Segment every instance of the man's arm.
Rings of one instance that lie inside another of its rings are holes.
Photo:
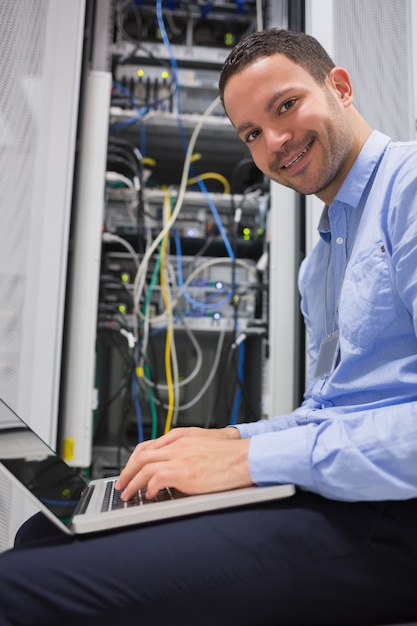
[[[417,401],[401,405],[382,407],[341,416],[335,408],[324,409],[315,423],[313,414],[305,424],[293,429],[252,437],[250,441],[249,462],[252,479],[259,484],[270,482],[292,482],[306,489],[329,498],[348,501],[369,500],[405,499],[417,497]]]

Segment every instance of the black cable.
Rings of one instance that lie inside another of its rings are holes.
[[[143,24],[139,8],[133,0],[121,0],[116,4],[115,11],[115,24],[118,31],[122,38],[131,43],[136,47],[129,53],[114,60],[118,65],[122,65],[131,59],[136,57],[136,53],[140,50],[144,52],[149,59],[154,63],[170,70],[171,70],[171,64],[168,60],[155,57],[151,50],[143,44],[142,39]],[[135,98],[135,101],[140,105],[152,108],[156,108],[165,101],[171,101],[175,93],[176,86],[173,80],[169,85],[169,94],[161,98],[157,98],[153,100],[145,100],[141,102]],[[131,9],[137,26],[138,34],[136,38],[129,34],[124,26],[124,18],[129,9]]]
[[[140,98],[135,94],[131,93],[131,97],[130,97],[123,93],[117,93],[113,92],[111,96],[112,104],[114,106],[118,106],[125,109],[131,107],[133,98],[136,107],[149,107],[149,109],[156,109],[165,102],[171,102],[176,90],[175,82],[171,81],[169,83],[165,81],[164,83],[168,88],[168,93],[164,96],[152,98]],[[156,58],[154,62],[158,62]],[[129,89],[130,93],[133,90]],[[170,103],[170,109],[172,108]]]
[[[116,166],[115,170],[125,174],[126,168],[132,176],[138,178],[140,188],[142,187],[143,169],[142,158],[138,149],[128,141],[111,134],[110,134],[108,139],[107,160],[107,169],[110,169],[109,164],[119,165],[123,165],[123,168],[118,169]]]
[[[120,173],[126,176],[126,169],[131,174],[136,177],[137,175],[137,170],[134,164],[131,160],[124,155],[111,149],[107,152],[107,171],[115,171]]]
[[[119,279],[109,274],[100,274],[100,288],[105,286],[107,284],[113,284],[114,286],[119,288],[127,294],[130,303],[133,304],[133,292],[130,291],[126,284]],[[112,304],[107,302],[106,304]]]
[[[240,160],[233,169],[230,179],[231,194],[244,193],[249,186],[252,187],[262,183],[263,175],[254,163],[252,158],[248,157]]]
[[[141,172],[143,168],[142,157],[138,148],[131,142],[125,138],[111,133],[109,135],[108,142],[111,146],[115,145],[120,149],[124,149],[127,153],[131,154],[137,165],[137,171]]]
[[[215,400],[210,414],[206,418],[204,426],[206,428],[217,427],[219,426],[217,414],[224,410],[224,407],[227,407],[229,403],[228,395],[226,392],[230,389],[229,384],[230,366],[229,361],[230,357],[231,347],[234,342],[233,336],[230,339],[229,345],[223,346],[221,356],[219,362],[217,379],[220,383],[219,388],[215,396]],[[229,423],[226,409],[225,414],[226,421],[221,423],[222,427]],[[216,379],[213,379],[212,383],[213,385]]]
[[[130,411],[133,405],[132,392],[132,377],[135,366],[133,356],[132,358],[130,371],[127,378],[129,385],[123,402],[120,422],[118,431],[117,452],[117,465],[121,467],[121,458],[122,450],[125,449],[130,454],[133,450],[137,442],[137,440],[132,444],[126,439],[127,433],[127,428],[129,421]]]
[[[151,401],[149,395],[150,389],[153,393],[155,406],[157,411],[158,433],[162,433],[163,427],[163,420],[161,414],[162,409],[164,405],[164,402],[160,395],[157,383],[158,377],[156,367],[160,360],[160,352],[154,348],[152,335],[149,339],[148,348],[151,353],[151,355],[144,353],[139,343],[135,348],[137,352],[148,366],[148,371],[147,376],[151,386],[144,380],[139,379],[138,382],[140,387],[142,387],[144,393],[148,399],[147,401],[150,407]]]
[[[130,379],[126,377],[114,393],[103,402],[103,397],[109,390],[110,386],[107,380],[104,386],[101,379],[99,383],[99,402],[98,409],[95,421],[95,426],[93,436],[95,443],[99,443],[101,438],[105,433],[105,425],[109,418],[108,411],[111,406],[116,400],[120,398],[125,391],[130,381]],[[124,361],[125,356],[124,351],[122,353],[120,342],[115,342],[116,336],[120,341],[122,338],[119,331],[114,331],[110,328],[101,328],[98,332],[98,339],[102,338],[110,340],[110,345],[106,348],[116,348],[120,353]],[[111,354],[107,356],[109,362],[112,359]],[[127,341],[123,338],[124,343]]]
[[[242,398],[244,405],[248,410],[250,414],[246,419],[245,415],[245,421],[257,421],[259,418],[259,413],[253,406],[248,396],[245,384],[245,380],[240,381],[239,376],[237,361],[238,361],[238,346],[233,350],[236,354],[236,359],[232,359],[230,362],[230,366],[234,369],[237,383],[237,387],[241,390],[242,394]]]
[[[237,336],[235,336],[229,348],[229,351],[227,355],[226,368],[227,375],[229,380],[233,378],[234,384],[232,385],[227,385],[228,391],[226,408],[228,417],[232,415],[233,407],[237,391],[241,388],[241,385],[238,374],[238,367],[236,362],[239,358],[239,351],[237,346],[235,342]],[[232,372],[234,372],[235,376],[231,376]],[[230,417],[229,420],[230,423]]]
[[[120,0],[116,3],[115,10],[115,25],[121,36],[126,40],[136,45],[140,45],[139,36],[140,38],[143,25],[139,10],[135,3],[131,0]],[[129,8],[132,9],[132,12],[135,19],[138,30],[138,37],[136,38],[132,37],[126,30],[124,26],[124,21],[125,13],[127,13]]]
[[[117,166],[124,165],[134,177],[137,177],[139,184],[136,192],[137,196],[137,205],[136,218],[138,226],[141,222],[144,210],[143,189],[143,169],[142,156],[137,148],[129,141],[121,137],[116,136],[110,133],[108,140],[107,165],[108,171],[111,165],[116,166],[116,172],[124,169]],[[138,241],[138,248],[142,243]],[[124,175],[125,171],[121,171]]]
[[[205,252],[209,249],[213,242],[215,241],[216,237],[215,235],[210,235],[205,241],[202,247],[195,253],[194,258],[198,258],[204,256]]]

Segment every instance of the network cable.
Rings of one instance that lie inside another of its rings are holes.
[[[187,142],[182,121],[180,94],[180,86],[178,72],[178,67],[165,27],[162,12],[162,0],[156,0],[156,7],[157,19],[163,41],[167,49],[169,55],[176,88],[175,94],[176,94],[179,131],[181,140],[183,144],[184,152],[187,153]],[[196,181],[207,202],[215,220],[220,234],[222,238],[229,256],[233,257],[233,251],[231,247],[226,233],[215,205],[210,196],[202,178],[196,175]],[[220,101],[218,96],[214,101],[215,105],[212,110],[209,105],[210,112],[216,108]],[[187,172],[191,166],[187,165]],[[206,118],[206,113],[202,116]]]
[[[162,241],[161,248],[160,283],[167,316],[166,341],[165,352],[165,367],[168,392],[168,403],[167,414],[164,431],[166,434],[171,428],[175,405],[175,391],[178,391],[178,365],[176,357],[173,324],[173,317],[171,303],[171,298],[169,290],[165,264],[166,251],[168,240],[168,232]],[[169,192],[165,195],[164,208],[164,222],[168,221],[170,213],[170,198]],[[174,376],[171,374],[174,369]]]
[[[175,206],[172,212],[171,217],[146,251],[144,255],[135,278],[134,286],[135,306],[140,316],[139,302],[141,298],[141,292],[143,288],[143,282],[146,272],[149,260],[165,235],[173,226],[181,209],[183,202],[187,185],[189,167],[196,140],[201,129],[205,121],[220,101],[218,96],[209,106],[202,117],[201,117],[193,131],[186,153],[181,182]]]

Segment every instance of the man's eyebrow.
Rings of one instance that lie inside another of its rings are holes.
[[[253,122],[248,121],[241,124],[237,127],[236,126],[236,130],[238,134],[239,135],[244,132],[254,127],[255,126]]]
[[[291,88],[285,88],[274,93],[272,97],[267,102],[264,109],[266,113],[270,112],[278,100],[279,100],[286,96],[287,92],[289,92]],[[238,135],[256,126],[253,122],[248,121],[244,122],[237,127],[236,128]]]
[[[291,88],[286,88],[278,91],[270,98],[265,107],[265,112],[270,112],[271,110],[274,106],[276,102],[286,96],[287,92],[289,92]]]

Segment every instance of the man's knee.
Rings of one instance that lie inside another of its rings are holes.
[[[67,539],[63,532],[59,530],[56,526],[41,513],[37,513],[24,522],[15,535],[14,548],[27,547],[31,545],[38,545],[43,542],[47,545],[53,543],[61,543],[71,539]]]

